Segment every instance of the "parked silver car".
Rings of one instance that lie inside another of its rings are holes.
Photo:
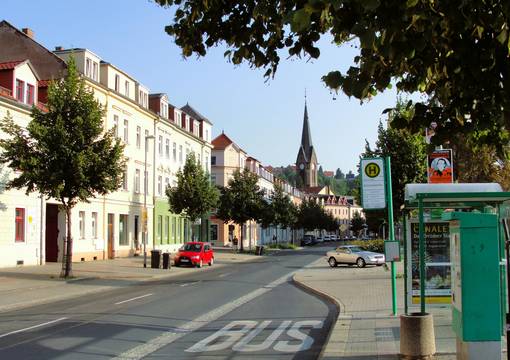
[[[331,267],[335,267],[339,264],[347,264],[352,265],[354,264],[361,268],[367,265],[375,265],[380,266],[385,263],[385,258],[384,254],[368,251],[363,250],[359,247],[354,245],[343,245],[338,247],[334,250],[326,252],[326,259]]]

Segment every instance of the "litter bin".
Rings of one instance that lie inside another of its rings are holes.
[[[169,269],[171,267],[170,262],[170,253],[166,252],[162,254],[162,268],[165,269]]]
[[[262,255],[264,250],[264,246],[256,246],[256,247],[255,251],[256,255],[260,256]]]
[[[160,267],[161,251],[162,250],[151,250],[151,268],[158,268]]]

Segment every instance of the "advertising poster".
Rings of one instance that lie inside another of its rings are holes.
[[[428,155],[428,183],[453,183],[453,172],[452,149],[444,149],[442,150],[436,150]]]
[[[450,241],[449,224],[446,222],[427,222],[425,225],[425,262],[426,278],[425,289],[426,303],[449,303],[451,294],[451,274],[450,251]],[[412,302],[416,304],[420,302],[420,285],[419,262],[419,225],[416,221],[411,224],[411,275],[412,273],[411,282]]]

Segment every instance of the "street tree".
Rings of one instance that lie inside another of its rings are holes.
[[[323,227],[324,211],[318,202],[313,199],[304,199],[299,206],[297,216],[297,227],[305,230],[306,231],[311,231],[324,228]]]
[[[123,154],[123,146],[114,135],[114,130],[104,131],[104,107],[96,100],[92,91],[85,86],[84,80],[80,78],[73,58],[68,62],[67,74],[63,79],[51,82],[48,89],[47,113],[33,107],[31,121],[25,129],[18,125],[8,116],[0,124],[0,129],[8,136],[0,141],[0,162],[5,163],[17,175],[8,181],[7,188],[25,189],[27,193],[38,192],[48,198],[56,199],[66,214],[67,228],[63,252],[63,270],[61,276],[66,277],[72,276],[72,256],[73,252],[72,223],[72,209],[79,202],[88,202],[90,198],[105,195],[119,188],[122,183],[125,160]]]
[[[364,229],[365,221],[364,219],[358,211],[355,211],[351,219],[350,230],[354,232],[352,233],[359,234],[360,231]]]
[[[254,0],[234,1],[228,3],[197,0],[155,0],[160,6],[175,7],[173,19],[164,30],[173,37],[186,58],[194,55],[205,56],[208,50],[220,44],[226,44],[225,57],[235,65],[246,62],[254,67],[266,69],[264,76],[273,77],[282,58],[292,57],[317,58],[321,55],[320,43],[331,38],[336,46],[349,45],[356,50],[351,66],[345,71],[334,70],[322,77],[326,85],[363,101],[370,99],[395,84],[398,91],[410,93],[419,92],[424,95],[415,104],[415,110],[410,118],[398,117],[393,126],[406,127],[417,133],[433,122],[438,124],[433,142],[442,144],[458,133],[480,132],[479,142],[494,144],[500,153],[508,143],[510,123],[510,70],[508,66],[510,43],[510,2],[501,0],[444,1],[414,0],[371,0],[349,1],[323,0],[283,1],[270,0],[262,2]]]
[[[261,206],[263,200],[263,193],[258,185],[258,176],[247,169],[243,169],[243,171],[236,170],[233,174],[233,178],[228,181],[228,186],[221,189],[221,194],[217,211],[216,216],[226,222],[233,222],[242,228],[246,222],[259,219]],[[244,246],[243,231],[241,231],[240,242],[240,252],[244,251]]]
[[[198,162],[193,152],[187,156],[184,167],[177,172],[177,185],[174,187],[167,187],[166,192],[169,202],[170,210],[177,214],[185,214],[189,219],[193,223],[211,212],[217,206],[219,198],[219,192],[217,188],[212,185],[208,174]]]
[[[279,184],[276,183],[274,186],[274,190],[271,196],[271,205],[273,209],[274,215],[274,224],[279,226],[283,228],[287,228],[292,226],[295,221],[295,216],[292,202],[289,196],[283,191],[283,187]]]

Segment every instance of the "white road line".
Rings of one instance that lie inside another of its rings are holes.
[[[196,282],[184,283],[179,286],[181,287],[185,287],[187,286],[196,284],[200,282],[201,281],[194,281]]]
[[[14,331],[4,334],[0,335],[0,339],[1,338],[18,333],[30,330],[54,323],[67,319],[67,317],[63,317],[61,318],[44,323],[36,325],[22,329]]]
[[[225,277],[233,273],[231,272],[227,272],[229,273],[224,273],[219,275],[220,278]]]
[[[198,317],[193,320],[186,323],[180,328],[182,332],[175,332],[175,330],[170,330],[152,339],[141,345],[135,347],[115,357],[114,360],[138,360],[172,343],[190,332],[194,331],[227,314],[237,308],[272,290],[275,286],[285,283],[296,272],[294,271],[283,276],[269,284],[270,286],[257,289],[237,299],[211,311]]]
[[[129,299],[115,303],[115,305],[118,305],[135,300],[136,300],[150,296],[154,295],[151,293],[149,294],[147,294],[140,296]]]

